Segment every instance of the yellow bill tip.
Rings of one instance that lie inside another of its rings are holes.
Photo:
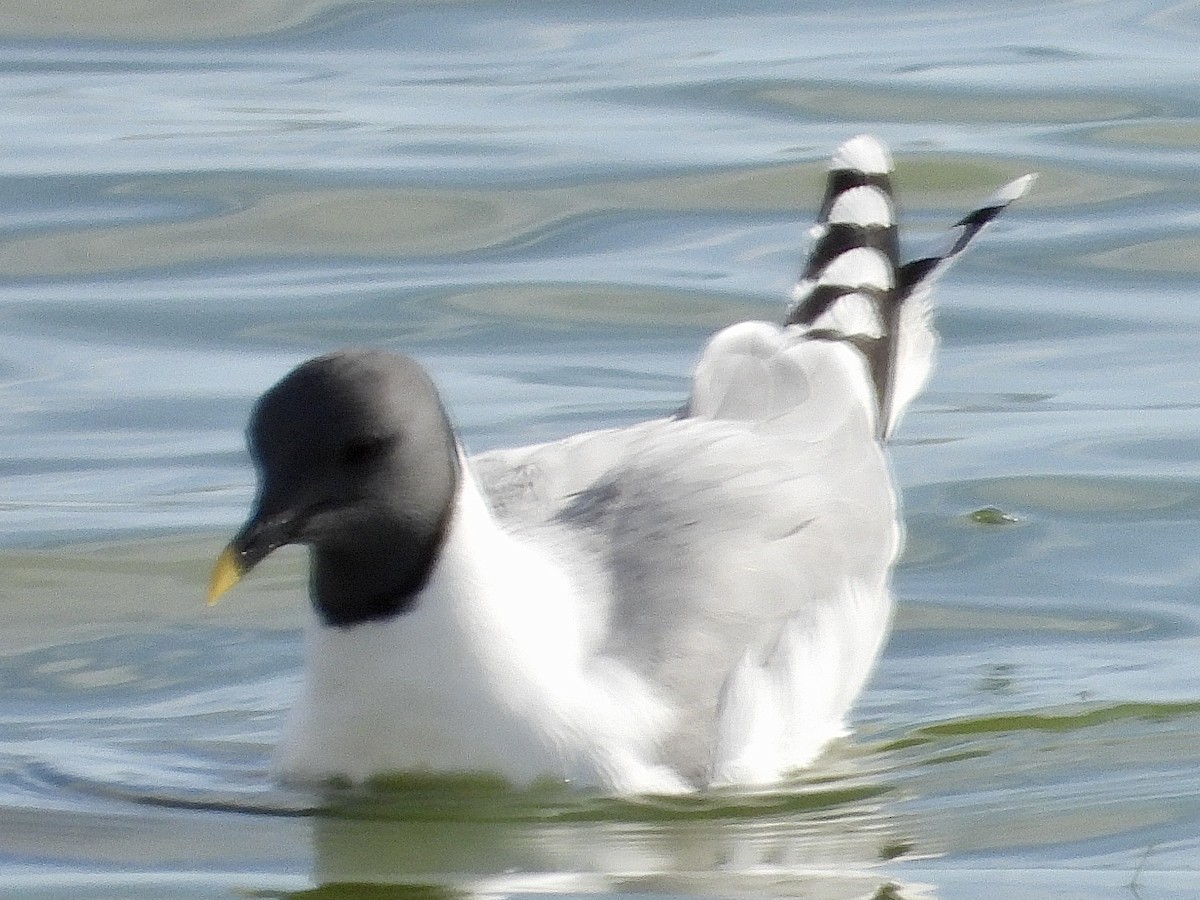
[[[235,585],[242,578],[243,570],[239,555],[231,544],[225,548],[218,558],[212,571],[207,599],[208,606],[215,605],[223,595]]]

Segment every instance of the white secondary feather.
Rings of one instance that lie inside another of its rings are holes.
[[[872,247],[856,247],[842,253],[831,261],[821,273],[818,283],[859,288],[864,287],[882,290],[890,289],[894,284],[894,277],[892,263],[884,254]]]
[[[908,407],[924,388],[933,371],[939,338],[934,328],[932,302],[933,282],[925,281],[913,290],[902,305],[896,329],[895,372],[890,400],[888,420],[885,424],[883,437],[887,439],[894,433]]]
[[[885,193],[877,187],[868,185],[853,188],[840,194],[830,208],[827,219],[830,223],[866,226],[884,226],[892,223],[894,219],[891,201]]]
[[[849,337],[880,338],[885,336],[886,330],[881,319],[876,300],[869,296],[859,293],[844,294],[824,313],[813,322],[811,328],[827,330]]]
[[[893,165],[890,153],[882,142],[870,135],[859,135],[844,142],[835,153],[830,164],[830,170],[857,170],[869,175],[881,175],[891,172]]]

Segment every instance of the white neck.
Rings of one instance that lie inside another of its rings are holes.
[[[431,576],[412,610],[391,620],[339,629],[313,622],[309,629],[306,681],[280,747],[279,765],[285,773],[309,778],[342,775],[358,781],[382,772],[419,769],[439,771],[491,771],[523,784],[545,774],[591,782],[613,780],[630,761],[613,758],[615,747],[643,746],[648,756],[667,715],[642,684],[614,661],[592,656],[604,627],[603,606],[571,584],[563,567],[502,529],[494,520],[466,467],[448,535]],[[644,739],[630,740],[632,728]]]

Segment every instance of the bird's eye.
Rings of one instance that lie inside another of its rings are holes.
[[[352,439],[346,442],[339,451],[339,461],[342,465],[350,467],[359,467],[379,459],[389,451],[394,443],[394,438],[385,436],[365,436]]]

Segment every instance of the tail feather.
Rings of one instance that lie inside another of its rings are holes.
[[[873,382],[878,412],[878,435],[882,441],[891,435],[906,407],[922,389],[932,369],[938,339],[932,325],[932,285],[970,241],[1005,208],[1027,191],[1036,176],[1026,175],[1007,184],[952,227],[945,245],[934,253],[900,264],[894,199],[889,176],[892,166],[887,149],[873,137],[862,135],[845,142],[834,155],[814,234],[815,242],[802,275],[793,292],[793,304],[785,324],[804,327],[814,339],[843,340],[856,346],[865,358]]]

